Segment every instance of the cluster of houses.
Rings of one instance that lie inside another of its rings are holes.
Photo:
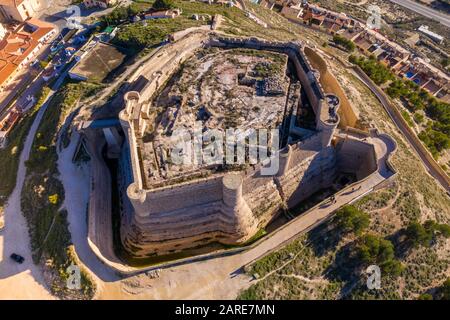
[[[43,46],[56,32],[54,26],[46,22],[34,18],[31,18],[21,23],[11,25],[7,27],[1,27],[7,30],[0,41],[0,91],[4,90],[21,70],[26,66],[29,65]]]
[[[0,93],[9,87],[18,74],[33,62],[36,56],[42,48],[56,33],[56,29],[54,25],[40,20],[34,17],[40,8],[40,4],[38,0],[0,0],[0,33]],[[15,106],[6,112],[0,119],[0,148],[5,145],[7,134],[19,120],[24,110],[17,106]]]
[[[354,42],[359,51],[367,55],[372,55],[376,57],[378,61],[384,64],[399,76],[411,80],[434,96],[450,104],[450,78],[447,73],[435,67],[423,59],[415,56],[409,51],[389,39],[377,31],[368,28],[364,22],[343,13],[338,13],[301,0],[254,0],[253,2],[257,3],[265,8],[272,9],[276,6],[281,7],[281,14],[290,20],[294,22],[305,24],[331,34],[338,34],[345,38]],[[435,42],[442,42],[444,39],[433,33],[429,35]],[[426,32],[430,33],[427,28],[422,27],[419,31],[423,33]]]

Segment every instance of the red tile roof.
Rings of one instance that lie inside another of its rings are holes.
[[[13,30],[10,30],[2,41],[0,41],[0,85],[3,85],[6,80],[16,71],[19,66],[35,49],[40,43],[44,37],[54,30],[54,27],[50,24],[33,18],[21,24]]]

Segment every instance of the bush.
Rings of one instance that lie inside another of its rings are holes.
[[[431,246],[432,242],[435,241],[438,236],[442,236],[446,238],[450,237],[450,225],[444,224],[439,224],[432,220],[428,220],[422,225],[417,222],[411,222],[407,227],[405,231],[407,241],[410,245],[414,247],[423,246],[427,247]]]
[[[119,6],[115,8],[112,12],[102,18],[103,22],[110,24],[119,24],[125,21],[139,13],[140,11],[139,7],[134,3],[133,3],[127,7]]]
[[[435,130],[431,128],[429,128],[419,133],[418,137],[421,139],[433,155],[434,157],[438,156],[440,152],[449,148],[450,148],[450,137],[444,133]]]
[[[401,112],[402,116],[410,127],[413,127],[414,125],[414,124],[410,115],[406,110],[402,110]]]
[[[353,232],[356,234],[361,234],[369,226],[370,222],[369,216],[364,212],[351,205],[347,205],[337,211],[334,221],[339,229],[344,233]]]
[[[400,275],[403,270],[403,266],[399,261],[395,259],[394,250],[394,246],[390,241],[374,235],[365,235],[358,240],[358,244],[356,248],[356,255],[359,260],[364,264],[378,264],[383,272],[392,276],[396,276]]]
[[[339,35],[334,35],[333,38],[333,42],[344,47],[347,51],[352,52],[354,51],[356,47],[354,43],[352,41],[345,38]]]
[[[359,66],[378,86],[388,81],[393,79],[394,77],[390,70],[385,66],[381,64],[372,56],[368,59],[361,57],[357,57],[352,55],[349,57],[349,61]]]
[[[438,298],[441,300],[450,300],[450,278],[448,278],[438,290]]]
[[[424,115],[420,113],[416,113],[418,112],[414,113],[414,114],[413,118],[416,123],[419,124],[424,122]]]
[[[374,235],[366,235],[359,239],[358,254],[359,258],[365,263],[379,263],[388,261],[394,258],[394,248],[391,242],[389,241]]]
[[[419,223],[417,222],[411,222],[407,227],[405,231],[407,237],[407,241],[414,247],[416,247],[420,245],[429,246],[431,245],[432,235],[427,229]]]
[[[153,5],[153,8],[157,10],[166,10],[171,9],[175,7],[173,0],[156,0]]]
[[[418,300],[433,300],[433,296],[431,294],[425,293],[426,294],[421,294],[418,298]]]

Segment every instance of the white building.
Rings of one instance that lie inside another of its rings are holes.
[[[107,8],[116,4],[117,0],[84,0],[83,2],[86,8],[98,7],[103,8]]]
[[[7,32],[7,29],[3,26],[4,25],[0,23],[0,41],[3,40]]]
[[[0,12],[7,21],[18,21],[22,22],[29,18],[33,17],[40,8],[42,0],[0,0]]]
[[[422,25],[418,28],[418,32],[419,31],[426,35],[436,42],[440,44],[442,44],[444,40],[444,37],[436,33],[429,30],[429,26]]]

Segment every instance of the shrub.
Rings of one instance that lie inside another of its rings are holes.
[[[366,235],[359,239],[358,255],[362,262],[367,263],[379,263],[388,261],[394,258],[394,248],[391,242],[380,237],[373,235]]]
[[[414,247],[416,247],[420,245],[429,246],[430,246],[432,238],[432,234],[423,226],[420,223],[416,222],[411,222],[407,227],[405,231],[407,237],[407,241]]]
[[[394,247],[392,243],[388,240],[382,238],[375,235],[365,235],[358,240],[359,243],[356,247],[356,255],[360,262],[364,264],[378,264],[383,272],[392,276],[396,276],[400,275],[403,270],[403,266],[399,261],[395,259],[394,251]]]
[[[335,222],[338,228],[344,233],[353,232],[356,234],[360,234],[369,226],[370,222],[369,216],[364,212],[351,205],[346,205],[338,211],[334,219]]]
[[[389,69],[385,66],[381,64],[372,56],[368,59],[362,57],[358,58],[354,56],[350,56],[349,61],[359,66],[377,85],[383,84],[389,80],[393,79],[393,75]]]
[[[153,8],[159,10],[166,10],[171,9],[175,7],[174,2],[171,0],[156,0],[153,5]]]
[[[415,112],[413,117],[414,121],[418,124],[423,123],[424,119],[424,118],[423,114]]]
[[[427,129],[420,132],[418,136],[424,143],[433,155],[434,157],[438,157],[439,153],[446,149],[450,148],[450,137],[443,133],[435,130],[431,128],[427,128]]]
[[[432,242],[439,236],[442,236],[446,238],[450,237],[450,225],[444,224],[439,224],[432,220],[428,220],[422,225],[417,222],[412,222],[406,227],[405,233],[407,238],[407,242],[414,247],[420,246],[421,245],[427,247],[431,246]]]
[[[426,294],[421,294],[418,298],[418,300],[433,300],[433,296],[431,294],[425,293]]]
[[[345,38],[339,35],[334,35],[333,38],[333,42],[344,47],[347,51],[352,52],[354,51],[356,47],[354,43],[352,41]]]
[[[438,290],[438,298],[441,300],[450,300],[450,278],[448,278]]]

